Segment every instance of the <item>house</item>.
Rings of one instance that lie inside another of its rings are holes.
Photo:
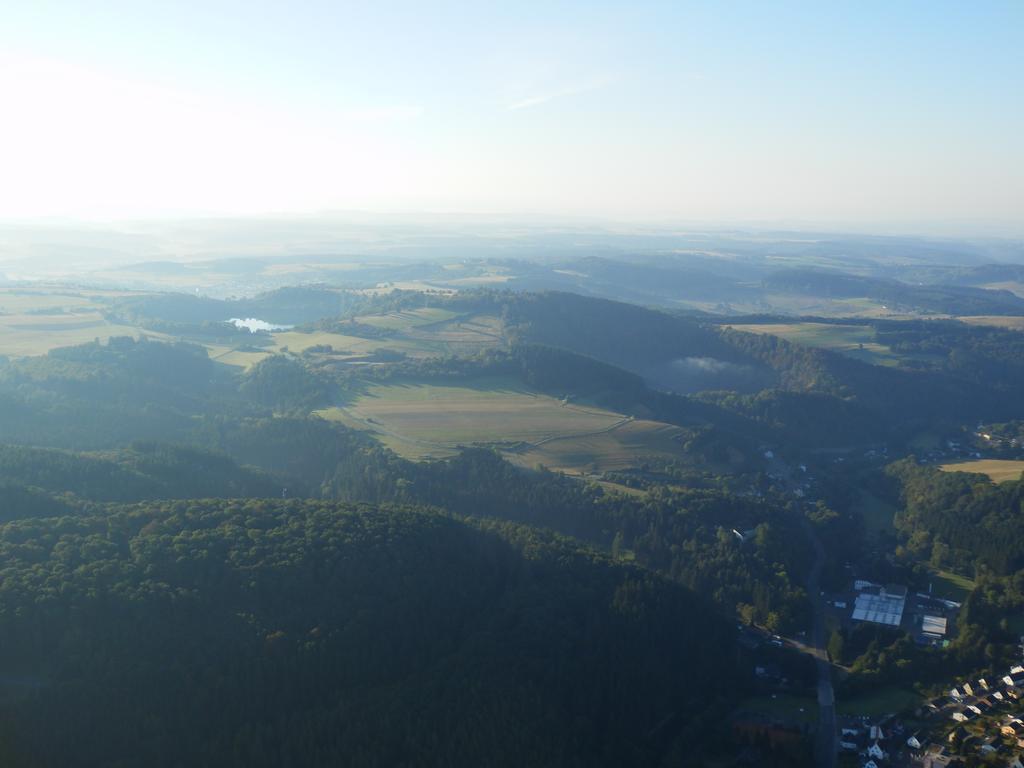
[[[974,715],[974,713],[968,710],[959,710],[951,713],[951,719],[958,722],[964,722],[970,720]]]
[[[963,686],[956,686],[950,690],[949,694],[951,698],[959,700],[964,698],[968,694],[965,691]]]
[[[925,745],[920,739],[920,732],[916,732],[909,737],[906,741],[907,746],[911,747],[912,749],[919,750]]]
[[[967,682],[962,685],[964,691],[969,695],[974,696],[980,695],[983,690],[980,682]]]
[[[1020,688],[1011,686],[1005,690],[1005,694],[1010,698],[1016,700],[1020,700],[1024,694]]]
[[[879,764],[873,759],[868,759],[864,764],[863,768],[880,768]]]
[[[987,691],[992,691],[999,687],[1001,680],[993,675],[988,677],[983,677],[978,679],[978,683]]]
[[[840,740],[839,743],[840,748],[845,750],[852,751],[857,751],[858,747],[857,743],[849,741]]]
[[[876,740],[866,751],[868,756],[877,760],[883,760],[886,756],[886,754]]]
[[[1024,737],[1024,724],[1018,719],[1014,718],[1013,720],[1004,724],[1000,727],[1000,732],[1004,735],[1016,738]]]
[[[841,730],[841,736],[860,736],[860,730],[855,728],[843,727]]]
[[[995,707],[995,703],[991,697],[987,696],[982,696],[977,699],[976,704],[983,709],[983,711],[987,712],[991,710]]]
[[[979,702],[975,702],[967,705],[966,710],[971,712],[978,716],[983,715],[984,711]]]
[[[1002,679],[1003,683],[1007,686],[1014,687],[1018,687],[1024,686],[1024,673],[1013,673],[1005,675]]]
[[[881,740],[885,740],[886,737],[881,727],[877,725],[871,725],[869,733],[869,739],[876,742]]]

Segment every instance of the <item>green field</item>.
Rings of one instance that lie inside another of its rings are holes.
[[[462,445],[488,445],[502,449],[513,463],[532,468],[540,464],[569,473],[582,474],[636,466],[643,458],[653,456],[679,457],[682,453],[675,439],[680,429],[660,422],[632,419],[600,407],[568,402],[526,390],[515,379],[483,378],[457,385],[412,382],[370,385],[350,403],[317,411],[316,415],[373,433],[382,443],[409,459],[434,458],[452,455]]]
[[[866,362],[881,365],[895,365],[901,357],[888,347],[875,341],[875,330],[871,326],[805,322],[793,323],[745,324],[731,325],[734,330],[775,335],[795,343],[835,351]]]
[[[360,323],[381,328],[404,331],[423,326],[442,322],[456,317],[457,313],[442,308],[421,308],[378,315],[361,316],[355,319]]]
[[[108,322],[101,313],[105,306],[103,296],[115,294],[96,291],[88,292],[36,292],[11,290],[0,292],[0,354],[12,356],[28,356],[45,354],[55,348],[82,344],[97,340],[106,341],[112,336],[146,336],[158,339],[167,338],[161,334],[143,331],[136,327]]]
[[[935,569],[931,571],[933,592],[938,597],[962,603],[976,586],[972,579],[949,571]]]
[[[971,325],[992,326],[1014,330],[1024,331],[1024,317],[1018,316],[964,316],[957,319],[963,322]]]
[[[678,459],[682,457],[682,450],[676,438],[681,432],[680,428],[660,422],[644,420],[632,420],[606,432],[578,437],[566,437],[549,441],[524,452],[510,457],[513,462],[530,467],[541,465],[571,474],[578,474],[619,470],[635,467],[644,457],[656,457]]]
[[[848,715],[855,716],[864,715],[874,717],[890,714],[896,714],[910,707],[914,707],[920,700],[920,696],[912,691],[894,686],[886,686],[877,690],[851,698],[837,699],[836,710],[839,715]]]
[[[211,359],[220,363],[247,369],[269,356],[271,352],[257,351],[243,351],[224,346],[214,345],[207,345],[208,354]]]
[[[895,506],[886,502],[867,491],[861,490],[859,497],[854,509],[861,515],[864,522],[866,531],[871,534],[892,532],[894,516],[897,510]]]
[[[426,340],[411,340],[400,337],[379,339],[371,339],[330,332],[321,332],[303,333],[295,331],[273,333],[274,345],[272,351],[279,352],[286,349],[291,352],[298,353],[315,346],[330,345],[334,351],[331,356],[343,359],[349,357],[360,357],[368,355],[379,349],[401,352],[413,357],[420,357],[440,354],[444,350],[440,345]]]
[[[980,459],[976,460],[945,464],[939,467],[942,471],[951,472],[967,472],[987,475],[992,481],[998,483],[1019,480],[1024,469],[1024,460],[1008,460]]]
[[[402,454],[415,456],[446,455],[460,445],[538,443],[551,439],[585,434],[610,428],[626,419],[623,415],[599,408],[569,404],[554,398],[528,391],[511,379],[479,379],[463,385],[443,385],[412,382],[368,386],[351,404],[317,412],[321,416],[358,424],[378,434],[383,442]]]

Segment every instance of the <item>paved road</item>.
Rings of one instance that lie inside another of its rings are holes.
[[[810,639],[814,649],[815,662],[818,675],[818,687],[819,720],[815,746],[815,763],[818,768],[835,768],[837,761],[837,728],[834,693],[831,678],[831,666],[829,662],[826,648],[824,607],[820,592],[819,579],[825,558],[824,548],[811,527],[809,522],[803,521],[804,530],[812,543],[815,555],[814,562],[807,577],[807,591],[812,604],[813,614],[813,627]]]

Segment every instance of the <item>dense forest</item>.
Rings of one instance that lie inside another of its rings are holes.
[[[634,567],[620,566],[558,538],[506,524],[470,522],[413,508],[379,508],[296,501],[183,501],[110,508],[85,516],[19,521],[0,527],[0,623],[5,765],[418,765],[546,765],[697,764],[693,737],[714,726],[734,687],[730,629],[691,592]]]
[[[909,536],[908,547],[927,556],[938,566],[953,565],[972,572],[978,562],[1000,574],[1008,574],[1024,569],[1024,535],[1020,523],[1024,510],[1024,481],[992,483],[986,476],[962,472],[942,472],[933,467],[918,466],[912,457],[889,466],[888,473],[899,482],[903,510],[896,518],[897,526]]]

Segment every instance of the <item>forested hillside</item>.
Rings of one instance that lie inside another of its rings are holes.
[[[467,522],[425,511],[305,502],[185,501],[111,509],[84,517],[15,522],[0,527],[0,622],[4,765],[237,765],[651,765],[696,762],[734,690],[731,629],[690,592],[639,569],[619,566],[562,540],[513,526]]]
[[[970,573],[978,562],[1000,574],[1011,574],[1024,568],[1024,530],[1020,524],[1024,513],[1024,480],[994,484],[984,475],[961,472],[942,472],[933,467],[918,466],[913,459],[906,459],[889,466],[888,472],[899,484],[904,510],[896,518],[897,525],[910,536],[910,546],[917,548],[939,565],[953,565]]]

